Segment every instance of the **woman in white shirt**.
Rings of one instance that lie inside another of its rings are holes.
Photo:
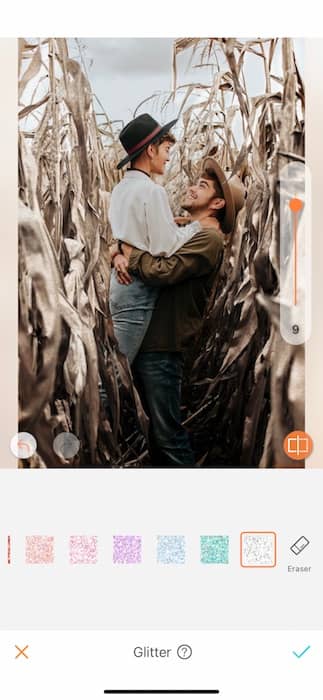
[[[165,189],[154,182],[151,175],[163,175],[169,156],[169,151],[176,139],[168,132],[177,120],[174,120],[162,127],[148,113],[137,117],[124,127],[119,138],[128,155],[118,165],[118,169],[130,162],[132,167],[127,170],[123,179],[112,191],[109,214],[113,237],[119,241],[119,250],[122,251],[122,241],[153,255],[169,257],[201,230],[201,224],[196,221],[180,228],[175,224]],[[110,307],[115,333],[120,349],[127,356],[131,365],[139,349],[149,324],[158,294],[157,289],[144,284],[138,276],[133,275],[131,285],[119,284],[115,270],[112,272],[110,290]]]

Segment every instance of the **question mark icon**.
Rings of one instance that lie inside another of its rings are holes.
[[[177,654],[179,658],[185,660],[191,657],[192,655],[192,649],[189,645],[185,644],[181,644],[177,649]]]

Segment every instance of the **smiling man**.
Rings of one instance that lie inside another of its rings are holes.
[[[234,227],[236,215],[244,204],[244,189],[238,177],[227,180],[223,171],[215,159],[207,158],[203,163],[202,172],[197,184],[188,188],[182,207],[189,212],[192,221],[208,220],[208,226],[197,233],[171,257],[155,257],[138,249],[122,244],[125,256],[117,256],[114,262],[123,275],[129,270],[138,274],[145,284],[161,288],[148,329],[133,367],[134,375],[146,409],[150,418],[150,449],[152,466],[195,466],[195,460],[187,432],[182,426],[180,409],[184,354],[193,343],[201,326],[206,304],[221,266],[225,236],[231,233]]]

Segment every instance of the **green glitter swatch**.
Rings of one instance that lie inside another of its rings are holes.
[[[201,558],[201,563],[206,564],[229,564],[229,536],[200,536]]]

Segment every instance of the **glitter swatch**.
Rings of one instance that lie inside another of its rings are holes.
[[[52,564],[54,561],[54,537],[50,536],[26,536],[26,564]]]
[[[70,559],[70,564],[97,564],[97,536],[71,536],[69,549]]]
[[[113,537],[113,563],[118,564],[139,564],[142,560],[142,541],[140,536],[126,535],[118,535]]]
[[[272,532],[258,532],[242,532],[240,537],[241,539],[241,566],[244,567],[267,568],[276,567],[276,533]]]
[[[229,536],[200,536],[201,559],[201,563],[206,564],[229,564]]]
[[[167,564],[185,564],[185,536],[157,536],[157,559],[158,563]]]

